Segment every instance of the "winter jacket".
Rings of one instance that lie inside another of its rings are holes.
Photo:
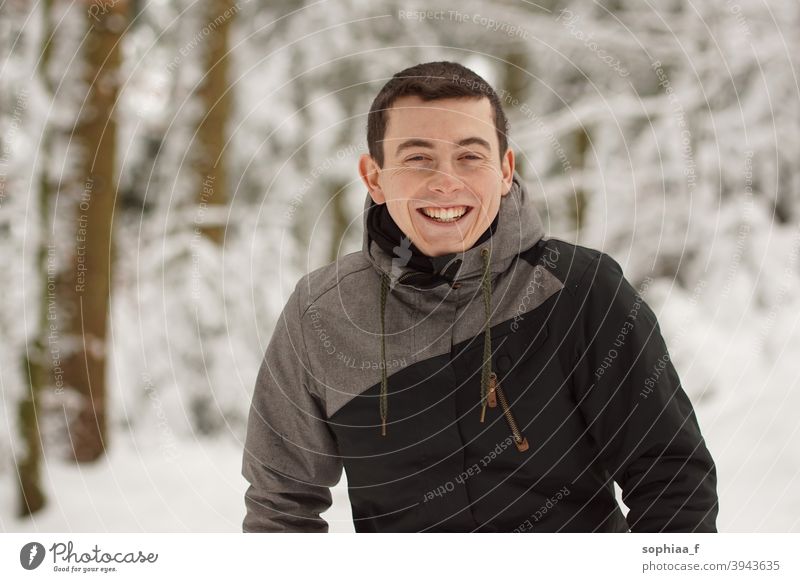
[[[405,244],[388,251],[378,243],[372,214],[379,209],[367,195],[364,211],[363,248],[301,278],[289,297],[270,340],[257,379],[248,421],[242,471],[248,483],[243,531],[329,531],[320,514],[332,504],[330,489],[345,471],[356,532],[715,532],[718,508],[715,465],[702,436],[695,414],[673,365],[653,311],[625,278],[620,265],[606,253],[544,236],[541,220],[518,173],[489,233],[468,251],[430,259],[427,270]],[[630,512],[624,516],[615,498],[615,481]]]

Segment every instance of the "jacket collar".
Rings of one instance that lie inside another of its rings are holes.
[[[429,257],[421,253],[403,233],[389,215],[384,205],[377,206],[367,192],[364,208],[362,251],[366,258],[379,272],[389,275],[392,285],[401,285],[423,289],[448,283],[480,280],[483,271],[482,248],[488,247],[491,252],[491,273],[496,274],[505,271],[518,254],[536,244],[544,234],[542,223],[532,199],[519,174],[515,172],[509,193],[502,198],[498,214],[492,224],[472,247],[461,253],[453,253],[439,257]]]

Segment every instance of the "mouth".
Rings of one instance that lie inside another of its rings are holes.
[[[473,206],[460,205],[462,206],[438,207],[429,207],[417,208],[417,212],[429,222],[433,224],[448,225],[455,224],[462,220],[473,210]]]

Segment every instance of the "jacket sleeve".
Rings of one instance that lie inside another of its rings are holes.
[[[302,278],[288,300],[277,322],[258,373],[248,419],[241,473],[249,483],[245,496],[246,513],[242,526],[243,532],[328,532],[328,523],[319,516],[332,505],[330,488],[338,483],[342,472],[342,464],[333,435],[325,420],[324,407],[308,388],[313,385],[302,334],[299,293],[302,288]]]
[[[622,488],[622,499],[629,509],[627,519],[631,532],[715,532],[718,509],[715,465],[702,436],[694,410],[672,363],[655,314],[624,277],[620,265],[604,252],[588,266],[579,285],[579,309],[573,384],[579,409],[598,450],[598,462]]]

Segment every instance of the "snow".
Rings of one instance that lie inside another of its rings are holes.
[[[231,439],[181,441],[168,448],[137,441],[132,432],[115,433],[109,454],[91,465],[77,465],[50,458],[43,467],[42,480],[46,487],[49,500],[45,510],[28,519],[12,519],[16,493],[7,473],[0,486],[0,531],[9,532],[240,532],[244,511],[244,493],[248,484],[240,474],[242,445]],[[353,531],[345,480],[333,490],[334,505],[322,516],[329,520],[331,533]]]

